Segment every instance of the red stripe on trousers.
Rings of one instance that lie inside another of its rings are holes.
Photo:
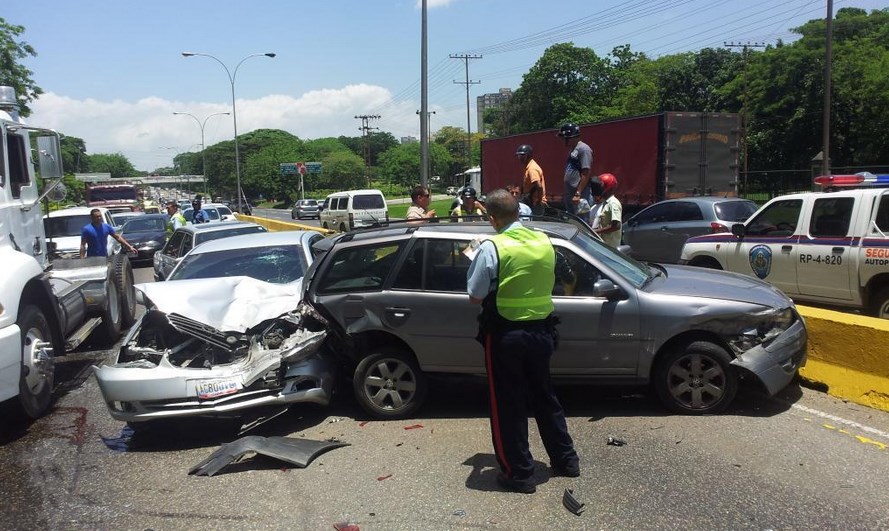
[[[500,429],[496,395],[494,387],[494,379],[492,373],[493,369],[491,349],[491,335],[486,333],[485,344],[485,354],[487,363],[490,399],[491,407],[491,421],[492,435],[494,443],[494,450],[500,464],[505,470],[507,477],[512,477],[511,470],[503,449],[502,436]]]

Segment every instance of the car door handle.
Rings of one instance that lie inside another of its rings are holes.
[[[667,226],[662,226],[660,230],[665,232],[669,229],[668,228]]]
[[[844,252],[844,248],[842,247],[833,247],[832,250],[833,253],[841,254]]]
[[[792,250],[792,246],[790,245],[783,245],[782,247],[782,251],[787,252],[791,251]]]
[[[386,307],[386,311],[396,318],[401,319],[405,318],[406,316],[410,314],[410,309],[406,308],[396,307]]]

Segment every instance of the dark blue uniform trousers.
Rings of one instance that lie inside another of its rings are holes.
[[[532,325],[527,328],[487,334],[485,347],[490,401],[490,415],[492,438],[496,457],[503,473],[518,483],[530,482],[534,467],[528,440],[528,415],[533,413],[551,465],[555,468],[569,468],[578,466],[578,458],[568,431],[563,408],[555,395],[552,387],[549,364],[553,351],[553,338],[543,325]]]

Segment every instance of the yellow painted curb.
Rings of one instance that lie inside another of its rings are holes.
[[[881,410],[889,411],[889,320],[803,306],[796,306],[801,315],[805,318],[808,332],[807,365],[799,371],[803,378],[826,386],[828,394]]]
[[[259,217],[235,214],[236,218],[241,221],[246,221],[256,223],[266,228],[270,231],[312,230],[326,235],[335,232],[329,230],[313,226]]]

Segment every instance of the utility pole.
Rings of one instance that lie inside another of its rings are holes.
[[[429,169],[431,165],[431,158],[428,152],[428,142],[425,156],[421,157],[421,164],[423,165],[421,168],[421,185],[428,188]],[[423,133],[423,126],[425,125],[426,136],[431,135],[431,115],[436,113],[436,111],[427,111],[426,114],[427,119],[424,125],[422,117],[420,121],[421,137]],[[417,109],[416,113],[418,117],[421,115],[421,111]]]
[[[367,169],[370,165],[370,157],[369,134],[369,130],[378,130],[378,127],[369,127],[369,121],[372,120],[380,119],[381,115],[356,115],[354,119],[360,119],[362,122],[362,126],[358,129],[361,131],[364,142],[364,154],[366,173],[365,177],[368,182],[368,187],[370,184],[369,174],[367,173]]]
[[[428,110],[428,71],[427,48],[427,0],[421,0],[421,112],[425,114]],[[421,120],[420,135],[421,167],[421,186],[428,187],[429,149],[429,143],[427,123]]]
[[[823,125],[822,139],[823,141],[822,175],[830,175],[830,154],[829,147],[830,142],[831,96],[832,62],[833,4],[833,0],[827,0],[826,29],[826,40],[824,84]]]
[[[743,95],[742,122],[742,146],[744,194],[748,194],[748,163],[747,140],[748,118],[748,84],[747,80],[748,52],[749,48],[765,48],[765,43],[732,43],[724,43],[724,46],[731,48],[742,48],[743,59],[744,63],[743,72],[743,80],[744,84]]]
[[[458,84],[464,84],[466,89],[466,102],[467,124],[466,164],[467,170],[471,165],[471,138],[470,115],[470,86],[474,84],[480,84],[480,81],[470,81],[468,69],[470,59],[482,59],[483,55],[457,54],[452,54],[448,57],[456,59],[463,59],[465,66],[465,81],[460,81],[454,80],[453,83]]]

